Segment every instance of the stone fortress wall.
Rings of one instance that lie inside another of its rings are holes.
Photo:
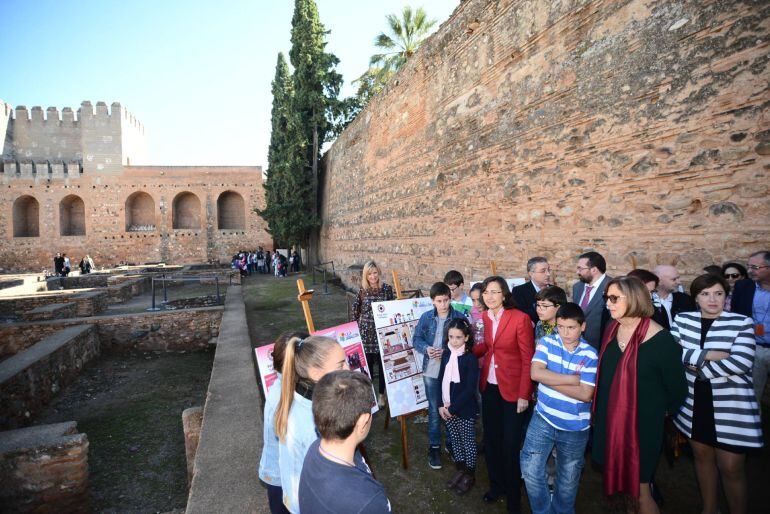
[[[45,166],[65,164],[68,168],[74,167],[73,173],[82,167],[83,171],[120,172],[122,165],[143,164],[146,158],[145,130],[142,124],[126,109],[117,102],[112,103],[110,110],[105,102],[97,102],[96,106],[85,100],[76,113],[69,107],[63,108],[61,112],[55,107],[48,107],[45,112],[38,105],[29,110],[24,105],[14,108],[0,100],[0,141],[4,141],[2,157],[5,167],[27,165],[44,168],[39,172],[46,172]]]
[[[40,107],[11,109],[6,103],[0,101],[0,139],[3,143],[3,165],[0,171],[0,269],[38,271],[42,268],[51,268],[54,253],[60,251],[70,255],[73,270],[84,255],[90,254],[98,266],[151,262],[186,263],[219,260],[225,262],[237,251],[261,246],[272,249],[272,239],[266,231],[266,223],[252,211],[265,206],[261,166],[141,166],[145,159],[144,127],[118,103],[113,103],[109,112],[106,103],[83,102],[76,118],[72,109],[47,108],[45,117]]]
[[[648,269],[660,263],[676,263],[688,279],[701,272],[702,266],[746,256],[770,243],[770,3],[735,1],[626,1],[465,0],[378,97],[351,123],[326,154],[322,187],[321,261],[333,260],[338,269],[374,258],[388,271],[398,269],[403,285],[427,287],[451,268],[459,269],[469,281],[487,277],[492,259],[505,276],[524,276],[526,258],[545,254],[553,263],[560,286],[573,281],[575,256],[591,248],[606,255],[611,274],[626,273],[634,263]]]

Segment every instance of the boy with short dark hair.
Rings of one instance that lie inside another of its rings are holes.
[[[584,461],[584,454],[589,435],[591,406],[595,384],[598,356],[596,350],[580,336],[585,327],[585,316],[581,308],[575,303],[564,303],[556,313],[556,333],[545,336],[538,341],[531,365],[531,378],[538,383],[538,398],[521,453],[521,468],[533,514],[556,512],[574,512],[574,505]],[[553,495],[549,493],[546,475],[546,462],[555,445],[556,451],[556,479]]]
[[[447,342],[448,321],[457,318],[465,318],[465,316],[450,305],[451,299],[451,290],[444,282],[435,282],[430,289],[430,296],[435,309],[423,313],[416,326],[412,342],[414,349],[423,354],[422,368],[426,394],[428,401],[428,410],[429,464],[431,468],[438,469],[442,467],[440,454],[441,444],[441,422],[438,410],[443,404],[441,400],[441,385],[439,379],[442,355],[447,349]],[[447,438],[447,449],[451,445],[451,441]]]
[[[307,514],[363,513],[376,514],[391,512],[390,503],[381,484],[374,479],[369,468],[356,448],[367,436],[371,427],[373,398],[371,380],[364,374],[346,370],[327,373],[314,387],[312,406],[314,421],[320,436],[309,448],[304,461],[299,484],[299,500],[300,512]]]
[[[472,307],[473,303],[471,299],[464,291],[464,277],[459,271],[451,270],[444,275],[443,283],[449,287],[451,294],[451,301]]]

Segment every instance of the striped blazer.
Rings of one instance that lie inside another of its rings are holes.
[[[700,345],[701,315],[698,311],[677,314],[670,332],[684,349],[682,355],[684,366],[697,366],[697,373],[686,367],[686,376],[688,383],[688,395],[674,421],[678,428],[690,438],[691,433],[694,399],[694,384],[696,377],[708,379],[712,386],[716,438],[719,443],[742,447],[762,447],[763,441],[758,406],[753,387],[752,372],[755,350],[755,342],[752,319],[736,313],[724,312],[714,321],[708,332],[702,350]],[[729,352],[730,357],[717,361],[705,361],[705,355],[710,350]]]

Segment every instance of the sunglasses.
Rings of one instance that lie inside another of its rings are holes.
[[[724,276],[724,278],[735,279],[737,279],[741,277],[742,276],[738,273],[725,273]]]
[[[609,303],[613,304],[613,305],[617,303],[620,298],[626,298],[626,296],[622,295],[610,295],[604,294],[603,297],[605,303],[609,301]]]

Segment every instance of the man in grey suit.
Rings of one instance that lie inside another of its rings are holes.
[[[579,281],[573,285],[572,300],[582,308],[586,317],[586,327],[583,335],[587,342],[597,349],[601,348],[601,341],[605,326],[609,319],[609,315],[603,297],[604,289],[612,277],[606,276],[606,262],[602,255],[593,251],[579,255],[576,269]]]

